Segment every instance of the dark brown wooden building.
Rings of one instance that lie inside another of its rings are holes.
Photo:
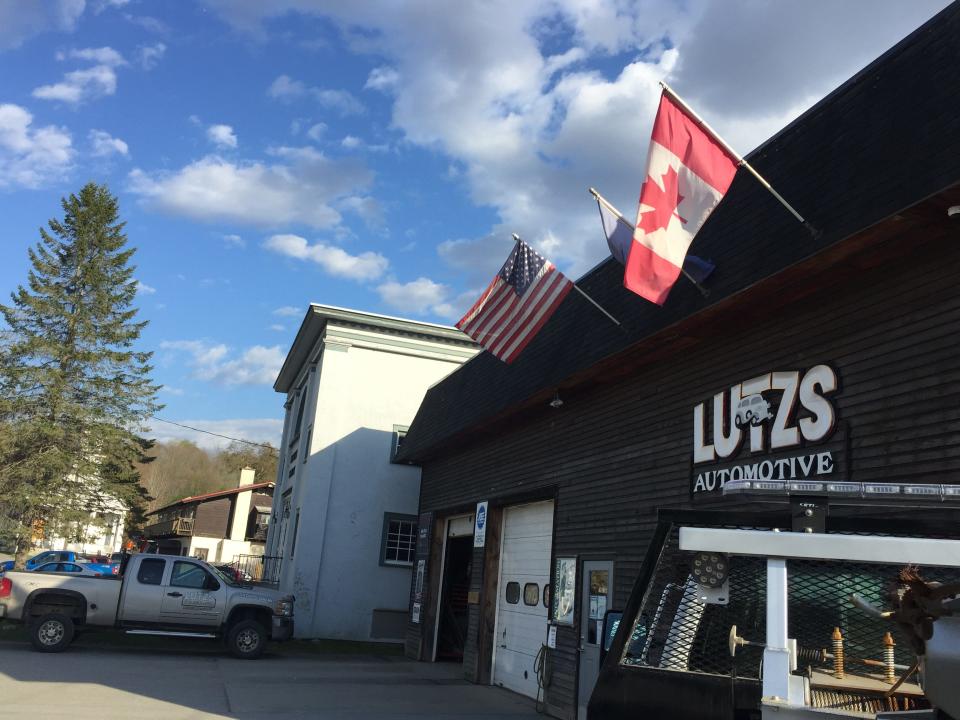
[[[814,230],[802,226],[748,174],[739,172],[728,195],[695,239],[691,251],[716,263],[707,299],[682,278],[661,309],[622,289],[622,267],[610,259],[581,278],[577,284],[624,324],[620,330],[574,292],[512,366],[483,353],[431,389],[408,433],[400,458],[422,466],[420,533],[406,652],[420,660],[462,659],[465,677],[479,683],[496,683],[545,700],[549,714],[572,719],[586,703],[596,675],[597,621],[606,609],[624,607],[661,508],[730,507],[719,486],[730,479],[836,483],[960,484],[960,93],[960,7],[954,4],[860,72],[748,156],[749,161],[808,219]],[[536,673],[538,647],[548,643],[548,620],[557,628],[541,690]]]
[[[151,522],[144,529],[144,536],[156,544],[156,551],[165,554],[188,555],[212,562],[232,563],[241,555],[263,555],[272,505],[274,481],[254,483],[254,471],[246,467],[240,474],[240,483],[237,487],[184,498],[157,509],[148,514]]]

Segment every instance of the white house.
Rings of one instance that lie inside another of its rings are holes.
[[[428,388],[475,355],[478,347],[457,328],[311,304],[273,388],[287,395],[281,454],[266,553],[281,558],[280,589],[296,596],[296,633],[297,637],[400,641],[405,628],[417,527],[420,469],[391,461]]]
[[[70,529],[68,538],[55,533],[38,538],[36,544],[40,549],[69,550],[84,554],[97,555],[108,555],[121,551],[127,510],[123,503],[110,495],[100,495],[96,501],[91,500],[91,504],[96,504],[98,508],[90,510],[90,521],[86,525],[74,524]]]

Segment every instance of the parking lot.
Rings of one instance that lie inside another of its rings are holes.
[[[238,661],[219,651],[215,644],[200,642],[184,651],[93,645],[79,641],[63,654],[35,653],[26,642],[0,641],[0,717],[84,720],[88,718],[163,720],[222,718],[320,718],[380,718],[387,720],[431,718],[485,720],[538,717],[532,701],[499,688],[481,687],[463,681],[459,666],[411,662],[399,656],[310,654],[288,651],[272,652],[257,661]]]

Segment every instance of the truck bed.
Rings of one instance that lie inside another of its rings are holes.
[[[53,589],[77,592],[86,599],[86,624],[90,625],[111,626],[115,624],[122,583],[118,576],[88,577],[78,577],[63,573],[42,573],[22,571],[9,571],[4,575],[12,581],[12,596],[6,603],[6,618],[12,620],[22,620],[22,614],[25,603],[32,593],[39,590]]]

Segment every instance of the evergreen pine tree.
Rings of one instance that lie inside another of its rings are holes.
[[[137,284],[130,261],[135,249],[127,248],[123,222],[118,221],[118,203],[106,186],[91,183],[62,201],[63,220],[52,219],[37,245],[28,251],[31,265],[27,284],[11,294],[11,305],[0,305],[5,324],[0,345],[0,533],[15,541],[18,566],[29,551],[32,537],[41,532],[54,535],[88,524],[91,512],[108,508],[111,498],[118,500],[139,518],[146,498],[135,466],[150,444],[138,436],[145,418],[160,409],[155,400],[158,387],[150,381],[150,354],[134,347],[146,322],[135,322]]]

